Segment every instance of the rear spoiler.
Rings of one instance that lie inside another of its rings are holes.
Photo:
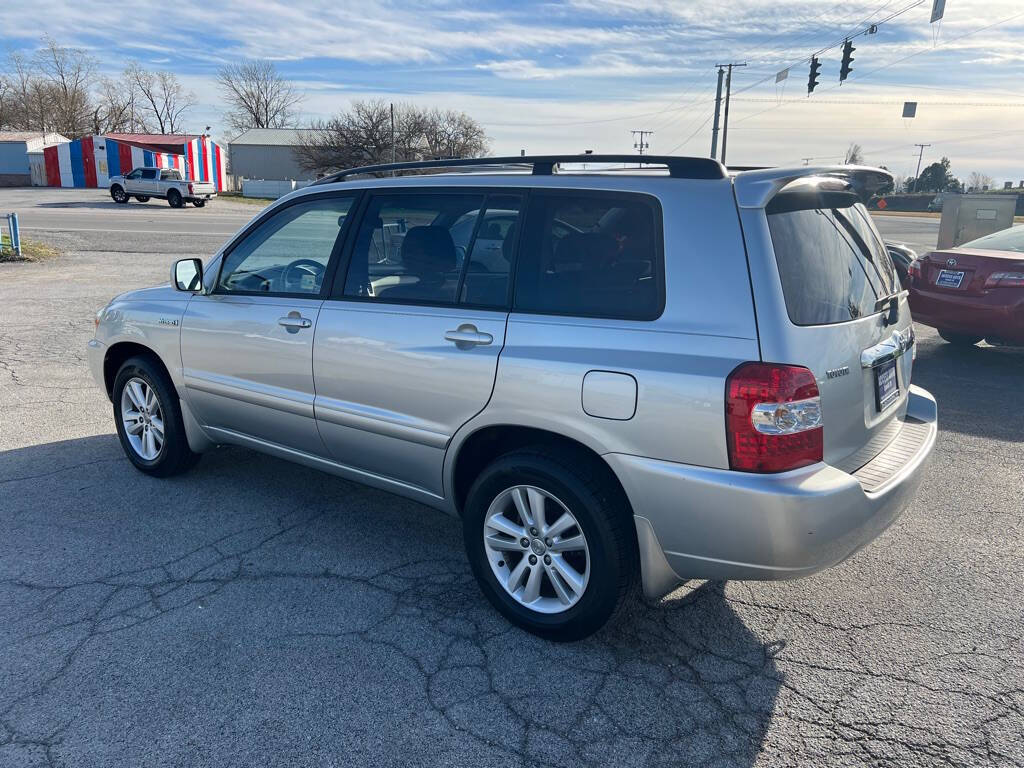
[[[848,183],[854,192],[865,202],[881,188],[893,180],[892,174],[884,169],[862,166],[838,166],[802,166],[794,168],[770,168],[738,172],[733,179],[737,203],[740,208],[763,208],[787,185],[794,181],[815,177],[829,179],[838,179]]]

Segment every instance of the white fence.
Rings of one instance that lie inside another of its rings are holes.
[[[244,197],[276,199],[302,187],[308,186],[311,182],[287,180],[283,181],[273,180],[242,179],[242,193]]]

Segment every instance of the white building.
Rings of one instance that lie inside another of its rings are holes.
[[[23,186],[46,186],[47,183],[43,151],[47,147],[70,142],[68,138],[56,133],[30,132],[0,132],[0,187]]]

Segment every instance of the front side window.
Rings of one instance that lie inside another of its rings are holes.
[[[659,316],[663,307],[663,265],[660,224],[657,205],[649,197],[632,194],[600,194],[580,192],[535,195],[530,204],[517,267],[514,308],[519,311],[620,319],[651,320]]]
[[[353,201],[353,197],[326,197],[290,205],[269,217],[233,248],[225,258],[216,292],[293,294],[314,296],[320,293],[332,254],[339,242],[345,222]]]
[[[470,264],[481,261],[474,241],[479,238],[478,223],[486,199],[483,193],[424,192],[380,194],[372,198],[361,223],[345,281],[344,295],[388,302],[456,303]],[[507,286],[508,264],[504,261],[504,278]]]
[[[128,174],[125,178],[129,180],[136,180],[142,177],[142,169],[135,169]]]
[[[142,178],[146,180],[153,180],[157,179],[157,173],[158,173],[156,169],[146,169],[142,171]]]

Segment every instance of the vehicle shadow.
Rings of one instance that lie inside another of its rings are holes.
[[[938,401],[940,429],[1003,441],[1024,442],[1024,413],[1020,408],[1021,388],[1024,381],[1024,349],[986,346],[960,347],[943,342],[936,336],[919,344],[913,372],[913,382],[930,391]]]
[[[191,762],[229,762],[238,743],[250,743],[273,721],[276,743],[332,754],[359,754],[362,764],[405,764],[413,752],[426,764],[540,763],[566,765],[753,765],[769,728],[783,678],[774,661],[780,645],[766,642],[735,612],[722,583],[701,583],[653,606],[636,602],[599,634],[577,644],[553,644],[515,629],[489,606],[469,572],[458,521],[418,504],[240,448],[214,450],[187,475],[159,481],[133,470],[113,434],[19,448],[0,455],[0,669],[9,669],[10,690],[27,692],[18,709],[19,722],[64,723],[55,755],[76,762],[65,750],[115,721],[122,736],[107,757],[111,763],[131,764],[133,745],[149,743],[169,726],[191,736],[165,745],[170,762]],[[267,752],[266,763],[317,762],[314,751],[291,756]],[[227,730],[221,717],[226,701],[238,715]],[[382,716],[387,720],[388,739],[378,738]],[[28,728],[19,739],[45,738]]]

